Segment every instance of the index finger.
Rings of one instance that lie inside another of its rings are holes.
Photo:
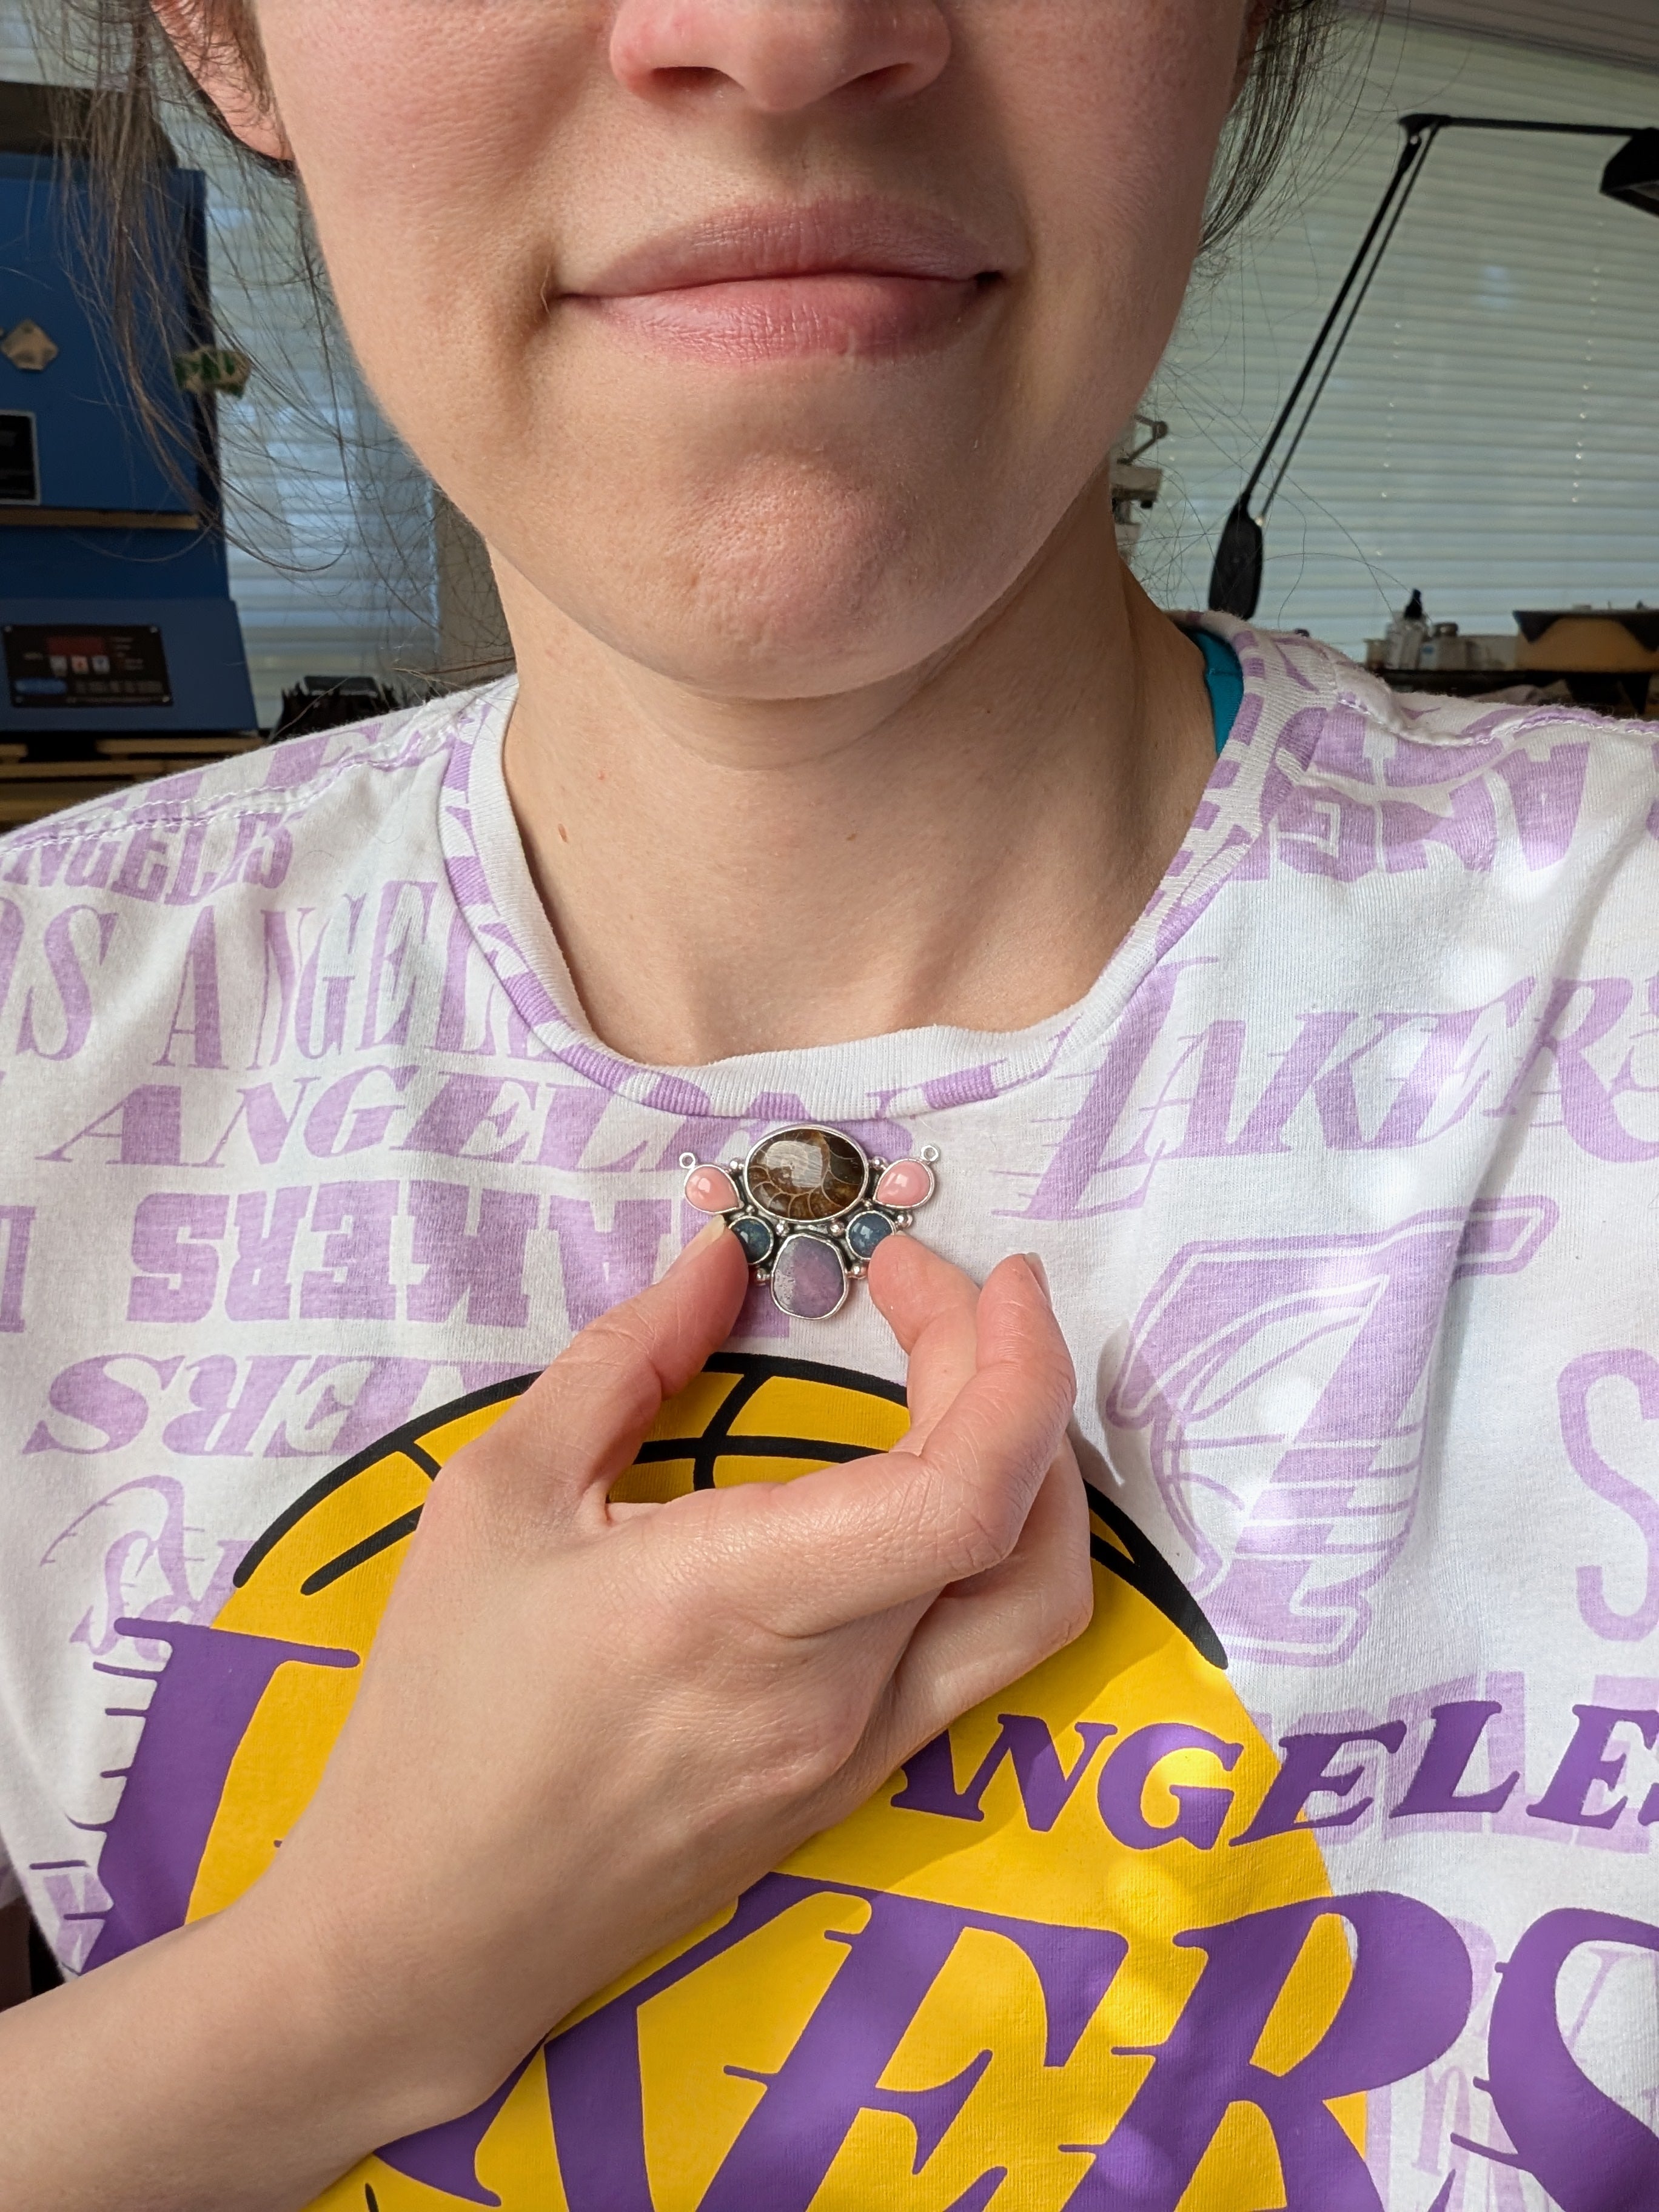
[[[1000,1264],[980,1293],[975,1317],[975,1369],[920,1447],[828,1468],[775,1488],[756,1486],[717,1494],[720,1509],[746,1516],[742,1544],[733,1547],[758,1616],[785,1635],[810,1636],[922,1599],[1000,1564],[1017,1544],[1040,1487],[1062,1449],[1076,1390],[1071,1360],[1043,1287],[1028,1261],[1016,1256]]]

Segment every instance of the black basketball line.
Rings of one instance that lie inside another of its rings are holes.
[[[635,1465],[691,1459],[694,1489],[713,1489],[720,1457],[806,1458],[838,1465],[873,1455],[867,1446],[786,1437],[732,1437],[730,1425],[767,1382],[775,1378],[836,1388],[903,1406],[908,1403],[903,1386],[828,1364],[730,1352],[712,1357],[702,1371],[735,1376],[738,1380],[698,1437],[658,1440],[641,1447]],[[1225,1648],[1198,1602],[1150,1540],[1117,1504],[1092,1484],[1085,1483],[1090,1509],[1124,1547],[1091,1534],[1091,1557],[1152,1603],[1207,1662],[1224,1672],[1230,1666]],[[400,1425],[325,1474],[278,1516],[245,1555],[234,1577],[234,1586],[242,1588],[280,1541],[321,1501],[368,1468],[399,1451],[432,1479],[441,1469],[419,1440],[434,1429],[521,1395],[538,1377],[532,1372],[474,1392]],[[315,1595],[415,1531],[422,1513],[416,1506],[356,1541],[313,1571],[301,1586],[301,1595]]]
[[[781,1458],[839,1464],[879,1455],[878,1449],[868,1444],[836,1443],[826,1439],[757,1435],[720,1438],[718,1450],[710,1455],[708,1480],[701,1480],[700,1455],[689,1449],[691,1439],[668,1439],[642,1446],[635,1457],[635,1465],[678,1462],[690,1458],[699,1469],[693,1488],[714,1488],[713,1465],[721,1457]]]
[[[413,1533],[422,1516],[418,1506],[391,1522],[335,1557],[307,1577],[301,1585],[301,1596],[316,1595],[358,1566]]]
[[[1091,1511],[1120,1540],[1125,1550],[1091,1532],[1090,1550],[1094,1559],[1145,1597],[1193,1644],[1200,1656],[1222,1672],[1229,1670],[1227,1650],[1200,1605],[1157,1547],[1117,1504],[1091,1484],[1085,1483]]]
[[[234,1572],[233,1587],[242,1589],[279,1543],[328,1496],[380,1461],[400,1451],[432,1480],[441,1468],[419,1440],[436,1428],[522,1395],[538,1377],[539,1370],[470,1393],[400,1425],[321,1476],[276,1517],[255,1541]],[[827,1364],[756,1355],[722,1353],[710,1358],[703,1371],[734,1375],[742,1379],[714,1416],[710,1432],[726,1453],[745,1449],[738,1440],[726,1441],[725,1427],[765,1381],[775,1376],[842,1388],[903,1406],[908,1402],[902,1385]],[[308,1577],[301,1594],[315,1594],[411,1532],[420,1518],[418,1506],[354,1544]],[[708,1457],[708,1480],[702,1481],[702,1455],[683,1450],[654,1453],[648,1445],[637,1456],[694,1458],[694,1487],[713,1488],[715,1452]],[[854,1447],[845,1453],[848,1458],[868,1455]]]
[[[726,1440],[731,1422],[757,1393],[768,1377],[761,1371],[739,1372],[739,1378],[696,1438],[692,1457],[694,1490],[712,1490],[715,1486],[715,1465]]]
[[[432,1477],[438,1467],[417,1441],[437,1425],[520,1395],[538,1377],[532,1372],[473,1392],[392,1430],[319,1478],[276,1517],[245,1554],[233,1577],[234,1587],[243,1588],[275,1547],[326,1497],[381,1459],[400,1450]]]

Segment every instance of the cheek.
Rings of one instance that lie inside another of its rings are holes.
[[[1035,240],[1033,318],[1097,346],[1096,360],[1120,364],[1124,376],[1149,375],[1174,322],[1200,238],[1208,183],[1231,102],[1243,12],[1234,0],[1043,0],[1043,4],[987,10],[985,72],[999,86],[1000,118]]]
[[[342,312],[373,382],[419,382],[397,372],[415,354],[434,365],[459,344],[464,359],[526,331],[538,311],[539,269],[548,252],[547,149],[567,129],[601,38],[602,0],[261,0],[260,21],[270,75]]]

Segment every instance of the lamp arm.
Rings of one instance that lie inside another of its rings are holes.
[[[1417,112],[1398,118],[1407,140],[1382,199],[1297,379],[1263,447],[1239,503],[1248,512],[1309,386],[1323,364],[1323,374],[1291,451],[1281,465],[1267,507],[1277,495],[1378,272],[1420,175],[1421,167],[1441,132],[1447,129],[1626,140],[1642,135],[1642,127],[1462,116],[1434,112]],[[1322,357],[1358,285],[1361,288],[1328,362]],[[1368,274],[1365,264],[1381,238],[1381,244]]]
[[[1210,590],[1210,607],[1250,620],[1260,600],[1265,554],[1263,520],[1279,492],[1329,383],[1403,217],[1425,161],[1442,132],[1447,129],[1626,140],[1632,143],[1659,134],[1639,127],[1462,116],[1424,111],[1398,118],[1407,140],[1376,214],[1293,386],[1266,441],[1245,488],[1226,519],[1218,548]],[[1300,408],[1303,416],[1259,512],[1254,501]]]
[[[1401,119],[1407,136],[1398,162],[1376,214],[1286,401],[1268,436],[1238,504],[1247,511],[1310,385],[1317,372],[1326,349],[1363,275],[1372,251],[1439,127],[1451,118],[1422,116]]]
[[[1346,320],[1326,355],[1321,373],[1294,434],[1287,446],[1267,496],[1255,511],[1257,521],[1264,523],[1288,476],[1338,366],[1425,170],[1427,157],[1437,138],[1437,128],[1426,137],[1418,161],[1395,204],[1391,219],[1376,249],[1364,278],[1354,295]],[[1263,471],[1271,455],[1271,447],[1262,463]]]

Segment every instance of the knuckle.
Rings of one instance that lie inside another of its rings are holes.
[[[1023,1516],[1016,1516],[1009,1501],[963,1498],[956,1503],[944,1533],[942,1551],[952,1580],[964,1580],[1003,1565],[1015,1547],[1023,1524]]]
[[[1082,1636],[1092,1622],[1095,1608],[1093,1578],[1085,1561],[1079,1571],[1069,1572],[1049,1585],[1047,1626],[1052,1636],[1051,1650],[1064,1649]]]
[[[789,1806],[816,1796],[834,1782],[856,1753],[864,1734],[865,1717],[834,1707],[803,1716],[775,1740],[769,1780],[770,1794]]]

